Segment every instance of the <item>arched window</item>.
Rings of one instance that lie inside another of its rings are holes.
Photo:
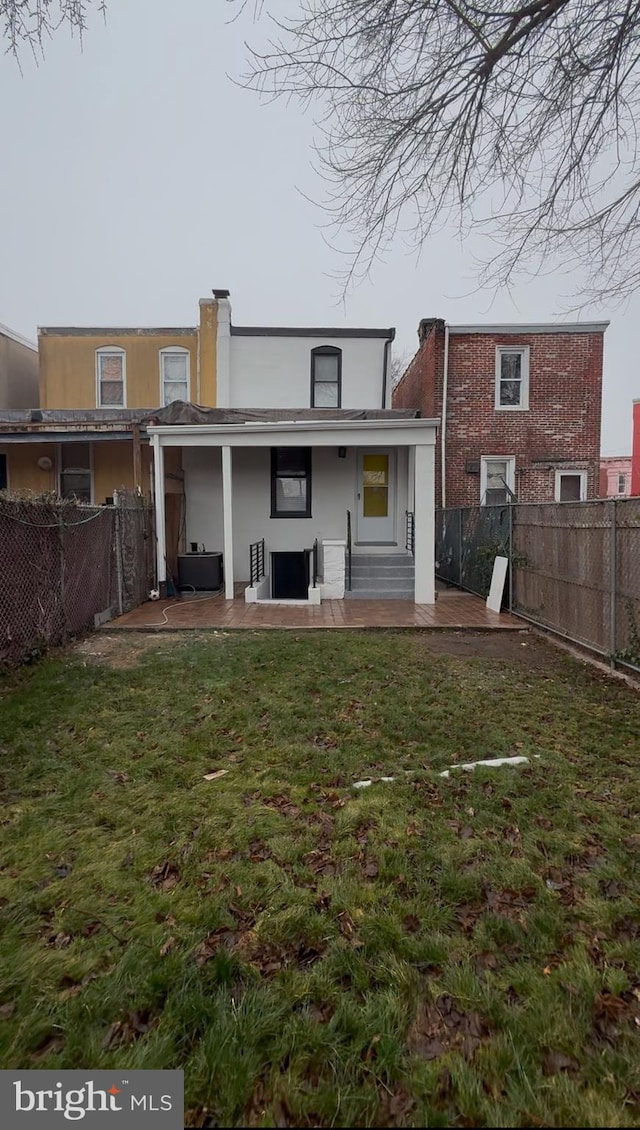
[[[342,351],[338,348],[331,346],[321,346],[311,350],[311,407],[326,408],[341,408],[341,385]]]
[[[126,407],[126,355],[124,349],[118,346],[103,346],[96,350],[96,367],[97,407]]]
[[[160,382],[161,406],[165,406],[174,401],[189,401],[189,367],[190,355],[187,349],[177,346],[172,346],[160,350]]]

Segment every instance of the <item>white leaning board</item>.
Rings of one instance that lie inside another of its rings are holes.
[[[486,607],[491,610],[498,612],[500,611],[508,564],[507,557],[497,556],[494,561],[493,573],[491,582],[490,591],[486,601]]]

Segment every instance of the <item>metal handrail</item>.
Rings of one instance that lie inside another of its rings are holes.
[[[405,513],[406,517],[406,532],[405,549],[413,555],[415,551],[415,517],[413,512],[407,510]]]
[[[312,552],[312,564],[313,584],[313,588],[317,587],[318,573],[318,539],[316,538],[313,545]]]
[[[250,544],[250,582],[252,587],[265,576],[265,547],[264,538],[254,543]]]
[[[352,591],[352,546],[351,523],[351,513],[348,509],[346,513],[347,521],[346,552],[347,552],[347,591]]]

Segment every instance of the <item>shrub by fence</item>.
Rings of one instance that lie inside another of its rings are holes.
[[[135,495],[121,495],[117,506],[93,507],[66,500],[27,500],[0,496],[0,661],[20,662],[45,646],[65,643],[71,636],[94,625],[96,616],[109,616],[134,607],[145,598],[153,582],[153,532],[151,511]]]
[[[436,542],[437,573],[440,578],[486,597],[494,559],[500,553],[510,561],[508,594],[505,601],[508,609],[620,663],[640,669],[640,498],[613,500],[597,500],[575,503],[516,504],[497,507],[477,507],[442,510],[437,513]]]

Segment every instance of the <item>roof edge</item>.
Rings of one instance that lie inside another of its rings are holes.
[[[556,333],[604,333],[610,324],[609,320],[599,322],[545,323],[509,323],[448,325],[449,334],[484,334],[501,333],[514,335],[539,333],[543,334]]]
[[[108,327],[102,326],[86,327],[38,326],[38,335],[83,336],[101,336],[105,335],[128,336],[153,336],[157,335],[170,336],[189,336],[197,334],[197,327]]]
[[[0,336],[4,336],[32,350],[37,353],[38,349],[37,343],[35,343],[13,330],[3,324],[0,324]]]
[[[343,338],[379,338],[392,341],[395,337],[395,328],[364,328],[290,327],[238,326],[231,324],[231,336],[292,337]]]

